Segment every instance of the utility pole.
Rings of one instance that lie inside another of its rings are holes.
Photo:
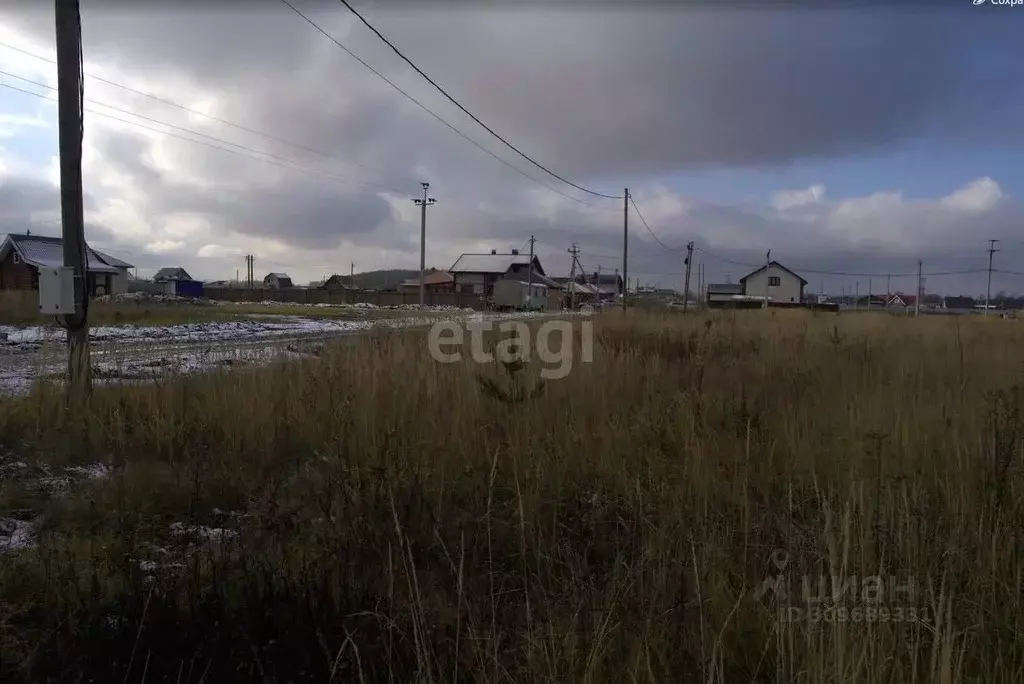
[[[872,304],[872,293],[873,285],[872,278],[869,277],[868,290],[867,307],[870,311]]]
[[[915,299],[915,308],[914,312],[915,316],[919,316],[922,291],[922,260],[918,259],[917,284],[917,291]]]
[[[989,253],[989,259],[985,307],[984,315],[988,316],[989,312],[991,288],[991,283],[993,259],[994,253],[998,251],[994,246],[1000,240],[993,239],[988,240],[990,244]]]
[[[529,240],[530,249],[528,271],[528,288],[527,293],[530,310],[533,306],[533,291],[532,287],[533,283],[533,272],[534,250],[535,237],[532,234]]]
[[[703,262],[698,265],[698,287],[697,308],[702,310],[703,306],[703,285],[704,281],[703,270]]]
[[[627,307],[628,279],[628,227],[629,205],[630,197],[628,188],[624,188],[624,220],[623,243],[623,263],[622,268],[624,287],[622,295],[622,304],[623,312],[625,312]]]
[[[855,310],[859,309],[859,281],[855,281],[855,289],[854,308]]]
[[[568,251],[572,256],[569,286],[570,286],[570,310],[575,310],[575,294],[577,289],[575,279],[575,270],[579,251],[575,242],[572,246]]]
[[[765,287],[763,307],[764,309],[768,309],[768,296],[770,280],[770,248],[766,255],[766,266]]]
[[[354,280],[354,262],[350,262],[350,280]]]
[[[250,254],[245,256],[247,267],[247,281],[246,281],[248,289],[253,289],[254,285],[254,256]]]
[[[427,207],[436,203],[436,199],[428,197],[429,182],[421,182],[423,193],[422,199],[414,197],[413,202],[421,207],[421,238],[420,261],[420,297],[419,305],[420,309],[425,309],[425,245],[426,223],[426,211]]]
[[[68,399],[71,406],[91,391],[91,367],[88,342],[88,290],[82,178],[82,146],[84,126],[82,67],[81,17],[78,0],[55,0],[55,18],[58,83],[58,113],[63,266],[73,270],[74,314],[65,318],[69,354],[68,363]]]
[[[886,306],[888,307],[890,302],[892,298],[891,293],[891,274],[887,274],[887,287]]]
[[[683,309],[684,313],[688,311],[690,277],[692,256],[694,247],[694,241],[689,241],[687,245],[687,256],[685,259],[685,273]]]

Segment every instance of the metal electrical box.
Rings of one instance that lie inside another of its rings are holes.
[[[41,314],[48,315],[67,315],[74,314],[75,309],[74,286],[74,269],[70,267],[39,268],[39,309]]]

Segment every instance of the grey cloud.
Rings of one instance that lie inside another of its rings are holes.
[[[950,142],[1014,144],[1019,141],[1011,126],[976,125],[982,113],[1018,108],[1024,49],[1016,19],[977,20],[965,14],[895,13],[719,13],[656,9],[627,13],[588,11],[415,11],[405,4],[361,6],[368,17],[467,106],[533,157],[582,183],[619,186],[621,177],[723,166],[763,166],[897,148],[915,135],[931,132]],[[201,129],[213,135],[339,172],[367,185],[335,186],[317,177],[280,171],[274,188],[259,179],[259,162],[183,142],[169,147],[187,171],[209,181],[208,187],[185,183],[145,162],[146,143],[120,131],[98,140],[107,162],[133,178],[147,198],[144,210],[157,226],[170,215],[186,211],[207,214],[216,229],[279,239],[297,248],[331,249],[343,238],[417,256],[418,224],[400,221],[375,191],[414,196],[421,169],[445,208],[432,210],[430,255],[458,242],[483,242],[504,249],[537,233],[558,269],[569,268],[565,250],[574,240],[585,244],[585,264],[606,262],[621,250],[621,213],[564,205],[548,217],[523,192],[537,188],[480,152],[386,86],[278,2],[256,11],[137,8],[132,14],[112,3],[84,9],[86,55],[158,86],[190,82],[225,105],[216,115],[318,149],[340,160],[340,164],[216,124]],[[736,236],[720,254],[740,262],[759,259],[765,241],[781,256],[825,249],[834,237],[820,218],[802,222],[767,210],[700,204],[673,224],[684,227],[658,235],[671,246],[693,239],[706,248],[723,231]],[[345,14],[311,2],[298,5],[338,38],[460,129],[531,174],[542,177],[446,103],[360,25],[352,28]],[[634,230],[630,269],[679,273],[682,257],[666,253]],[[11,24],[47,43],[52,35],[52,8],[43,12],[18,11]],[[868,271],[871,259],[849,248],[819,259],[823,270]],[[1018,215],[1007,209],[971,219],[989,236],[1008,235]],[[970,237],[963,222],[945,218],[923,250],[939,253],[960,230],[965,244]],[[132,109],[188,126],[180,112],[132,98]],[[250,190],[236,190],[232,183],[253,178]],[[494,208],[473,211],[482,198]],[[188,105],[190,98],[161,92]]]

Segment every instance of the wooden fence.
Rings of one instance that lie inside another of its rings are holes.
[[[289,289],[243,288],[205,288],[204,296],[211,299],[235,302],[256,302],[269,301],[298,304],[345,304],[366,303],[382,307],[408,305],[417,305],[419,301],[419,292],[393,292],[330,290],[293,288]],[[424,302],[429,306],[448,306],[481,310],[485,307],[482,298],[478,295],[466,293],[432,293],[428,291]]]

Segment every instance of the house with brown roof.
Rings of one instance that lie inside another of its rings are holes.
[[[341,290],[358,290],[359,288],[355,283],[353,278],[350,276],[335,274],[328,278],[318,286],[321,289],[338,291]]]
[[[453,275],[445,270],[431,269],[426,272],[424,279],[424,285],[427,292],[434,293],[450,293],[455,291],[455,280]],[[418,292],[420,287],[420,279],[417,277],[403,281],[400,286],[400,290],[407,293]]]

